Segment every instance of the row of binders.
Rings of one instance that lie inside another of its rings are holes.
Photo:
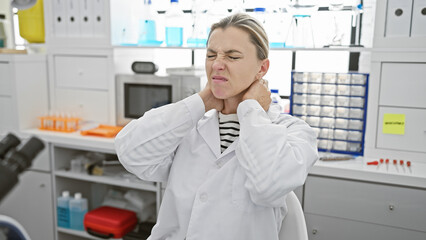
[[[55,37],[102,37],[106,35],[106,21],[108,9],[108,1],[102,0],[52,0],[53,26],[53,30]]]

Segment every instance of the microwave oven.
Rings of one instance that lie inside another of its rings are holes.
[[[116,77],[116,124],[123,126],[132,120],[140,117],[148,110],[181,100],[191,95],[200,91],[200,82],[201,80],[199,76],[162,76],[143,74],[118,74]]]

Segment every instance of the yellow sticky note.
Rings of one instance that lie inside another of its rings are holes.
[[[391,134],[404,135],[405,133],[405,114],[395,114],[385,113],[383,117],[383,133],[386,134]]]

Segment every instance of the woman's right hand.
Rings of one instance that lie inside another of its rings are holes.
[[[223,109],[224,105],[224,101],[221,99],[216,98],[213,94],[211,90],[210,85],[208,82],[205,87],[202,91],[199,92],[199,94],[203,101],[205,106],[205,112],[206,112],[212,109],[215,109],[220,112]]]

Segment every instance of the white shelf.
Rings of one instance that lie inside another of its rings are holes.
[[[93,236],[89,234],[85,231],[74,230],[60,227],[57,227],[58,232],[65,233],[71,235],[87,238],[85,239],[103,239],[105,238],[101,238]],[[121,239],[116,239],[119,240]]]
[[[370,52],[374,50],[372,48],[356,47],[346,47],[334,46],[336,47],[318,48],[270,48],[270,51],[339,51],[360,52]],[[145,49],[167,49],[198,50],[203,50],[207,48],[205,47],[198,47],[180,46],[182,47],[176,46],[150,46],[130,45],[114,45],[111,47],[118,49],[122,48],[123,49],[130,49],[134,48]]]
[[[85,181],[105,184],[123,187],[141,190],[157,192],[157,186],[153,183],[147,182],[140,180],[129,180],[104,176],[93,176],[85,174],[81,174],[69,172],[69,171],[60,170],[54,172],[55,176],[60,177],[79,180],[81,181]]]

